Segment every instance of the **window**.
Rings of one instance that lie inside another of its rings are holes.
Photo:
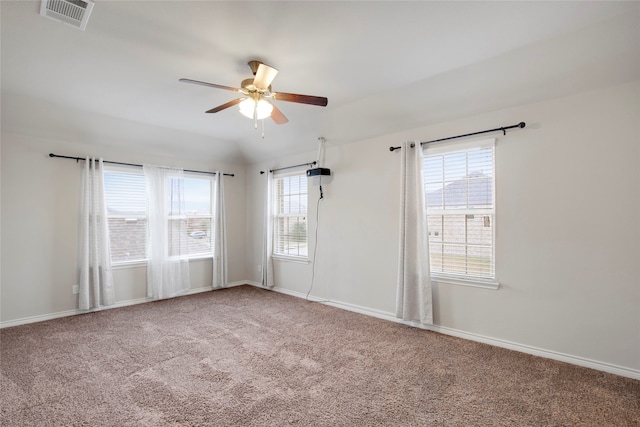
[[[199,257],[208,257],[213,256],[213,245],[214,239],[213,230],[212,181],[208,178],[194,178],[185,176],[183,180],[183,198],[185,206],[185,216],[170,216],[169,220],[171,224],[170,231],[171,235],[169,241],[169,257],[180,253],[177,247],[174,251],[173,243],[186,242],[186,253],[190,258]],[[186,235],[187,239],[179,239],[180,235]]]
[[[279,256],[302,258],[308,258],[307,221],[307,180],[306,173],[274,177],[272,190],[273,200],[273,249],[274,255]]]
[[[495,261],[494,252],[495,220],[494,139],[469,143],[445,144],[425,148],[423,172],[429,239],[430,266],[432,275],[469,279],[482,282],[495,280]]]
[[[112,263],[116,265],[146,261],[147,230],[147,198],[145,177],[141,169],[105,166],[105,196],[109,228]],[[178,242],[186,240],[188,258],[213,257],[214,240],[213,213],[212,181],[216,176],[185,176],[183,180],[183,198],[185,206],[185,214],[181,216],[170,214],[167,220],[171,226],[167,240],[167,250],[170,257],[178,252],[175,246]],[[179,183],[172,180],[166,184],[173,187]],[[179,239],[180,234],[187,235],[187,239]]]
[[[105,197],[110,238],[112,264],[146,261],[147,226],[147,203],[145,178],[141,170],[114,168],[105,166],[104,170],[105,192]]]

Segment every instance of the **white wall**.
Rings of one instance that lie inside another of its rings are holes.
[[[312,296],[390,314],[394,313],[399,234],[399,158],[387,148],[406,140],[427,140],[526,121],[527,128],[496,135],[497,237],[496,245],[499,291],[434,283],[434,323],[449,330],[515,344],[626,369],[640,374],[640,119],[640,85],[634,83],[490,113],[335,147],[327,134],[326,167],[332,168],[332,181],[323,185],[325,197],[320,206],[319,237]],[[316,152],[284,158],[275,162],[248,167],[248,279],[259,283],[260,246],[262,229],[263,177],[257,171],[314,160]],[[276,286],[285,291],[306,293],[310,286],[313,265],[278,262],[276,266]],[[310,247],[314,245],[316,187],[310,197]]]
[[[79,199],[82,162],[48,157],[49,152],[62,155],[83,157],[87,155],[101,156],[106,160],[135,163],[150,163],[179,166],[187,169],[202,170],[220,170],[235,173],[235,178],[224,178],[228,209],[229,281],[243,281],[246,276],[244,259],[246,226],[245,221],[245,177],[244,166],[211,163],[188,158],[180,160],[137,151],[133,148],[109,148],[96,144],[83,144],[5,132],[2,136],[1,178],[2,190],[2,239],[1,302],[0,321],[7,322],[38,316],[48,316],[75,310],[77,306],[77,295],[72,294],[72,286],[78,283],[77,256]],[[114,280],[117,303],[146,297],[146,267],[114,269]],[[204,289],[211,284],[211,260],[191,261],[191,290]]]

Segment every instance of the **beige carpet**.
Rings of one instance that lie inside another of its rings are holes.
[[[617,376],[408,327],[248,286],[234,288],[0,330],[1,362],[1,426],[13,426],[459,426],[640,426],[640,381]]]

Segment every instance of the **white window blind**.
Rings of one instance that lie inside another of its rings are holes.
[[[272,181],[273,185],[272,191],[273,199],[273,249],[274,255],[279,256],[304,258],[308,257],[307,220],[307,181],[306,172],[282,176],[274,176]]]
[[[494,252],[495,216],[494,139],[476,142],[457,144],[443,144],[425,148],[423,173],[429,237],[430,265],[432,274],[439,275],[484,279],[495,279],[495,259]]]
[[[121,264],[146,261],[146,249],[148,228],[147,193],[145,178],[141,169],[105,166],[105,195],[110,236],[112,264]],[[184,176],[181,191],[169,192],[169,199],[165,201],[171,208],[167,220],[170,224],[166,250],[169,256],[186,253],[189,258],[201,258],[213,256],[215,234],[213,216],[213,188],[212,181],[217,176]],[[184,202],[185,210],[182,215],[177,215],[179,199]],[[178,245],[186,243],[186,250],[180,251]],[[180,184],[176,182],[168,182],[169,187]],[[178,198],[172,199],[170,194],[176,194]]]
[[[105,182],[105,195],[110,238],[111,253],[112,263],[116,264],[120,263],[144,261],[146,257],[147,227],[147,203],[145,179],[141,169],[124,170],[119,168],[105,166],[104,176]]]

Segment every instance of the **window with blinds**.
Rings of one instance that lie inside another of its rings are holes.
[[[298,174],[274,177],[272,181],[273,229],[273,252],[275,256],[293,257],[306,259],[308,255],[307,222],[307,181],[306,172]]]
[[[105,197],[109,230],[112,263],[117,264],[138,262],[146,260],[147,226],[147,199],[145,178],[141,169],[128,169],[105,166],[104,175]]]
[[[146,261],[146,251],[148,227],[147,196],[145,177],[141,169],[105,166],[105,196],[109,229],[112,261],[114,265]],[[204,258],[213,256],[215,234],[213,216],[214,209],[212,193],[213,189],[212,181],[216,176],[207,176],[199,177],[185,176],[180,183],[178,179],[170,179],[167,185],[177,191],[168,191],[170,200],[165,200],[169,207],[168,225],[167,248],[169,256],[184,254],[189,258]],[[181,214],[176,203],[184,203],[184,210]]]
[[[424,148],[423,178],[427,213],[430,266],[433,275],[454,276],[461,278],[491,280],[495,279],[494,239],[495,235],[495,198],[494,139],[470,143],[446,144]]]

